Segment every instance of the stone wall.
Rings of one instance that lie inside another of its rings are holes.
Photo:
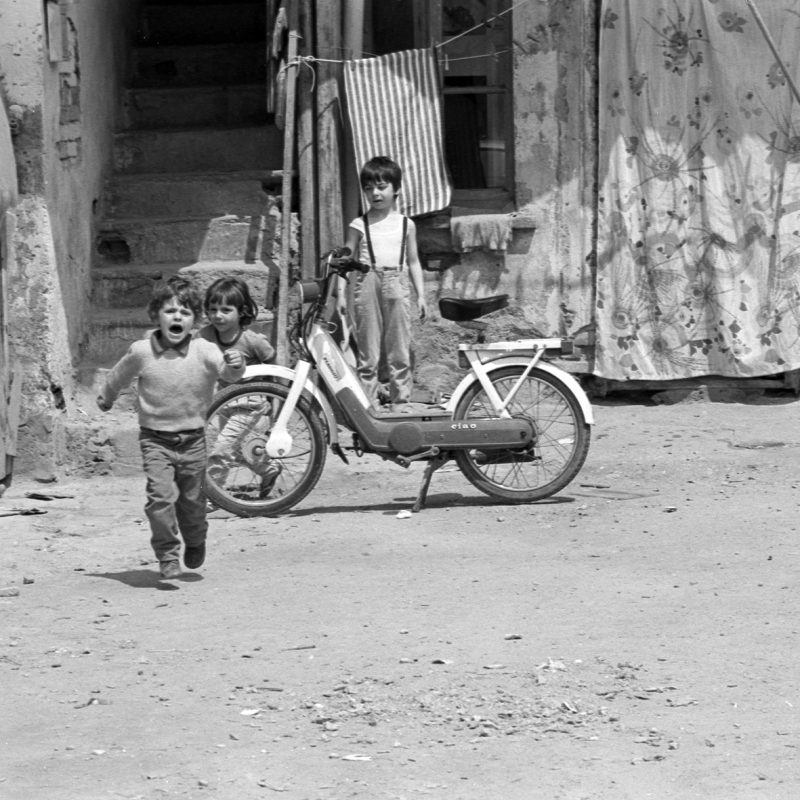
[[[67,461],[67,427],[70,416],[81,414],[75,406],[73,368],[84,345],[89,319],[89,274],[93,245],[93,215],[106,171],[120,85],[124,71],[125,42],[136,4],[123,0],[83,0],[79,3],[34,3],[29,0],[0,0],[0,88],[11,118],[20,194],[9,270],[8,307],[12,355],[25,371],[17,470],[54,476]]]

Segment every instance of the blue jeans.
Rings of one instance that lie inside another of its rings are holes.
[[[205,431],[202,429],[172,433],[141,428],[139,438],[146,480],[147,501],[144,509],[151,528],[151,546],[160,563],[180,559],[181,537],[188,548],[205,543],[207,531],[206,504],[204,490],[204,480],[206,465],[206,450]]]
[[[377,267],[358,277],[354,290],[354,317],[358,350],[358,373],[369,399],[376,405],[378,393],[378,373],[382,344],[385,351],[389,377],[390,399],[392,403],[409,403],[413,382],[410,360],[410,292],[405,269]]]

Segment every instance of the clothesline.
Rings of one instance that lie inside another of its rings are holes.
[[[343,65],[356,59],[328,59],[310,56],[299,56],[290,62],[283,64],[280,68],[279,73],[286,71],[291,67],[300,66],[306,66],[311,70],[313,78],[312,81],[312,91],[314,87],[316,79],[316,73],[312,65],[314,63],[326,63]],[[445,66],[445,72],[447,69],[447,63],[486,58],[496,58],[511,51],[507,49],[492,52],[454,58],[451,58],[446,55],[437,59],[438,63]]]
[[[433,46],[438,49],[447,46],[460,38],[467,35],[480,28],[489,26],[492,22],[509,13],[518,7],[531,2],[531,0],[518,0],[520,1],[495,15],[452,37],[444,42]]]

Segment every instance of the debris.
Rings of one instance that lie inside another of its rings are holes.
[[[541,670],[546,669],[553,671],[566,671],[566,667],[562,661],[555,661],[548,657],[548,661],[539,665],[538,665],[537,669]]]
[[[37,500],[50,501],[56,499],[70,499],[74,498],[74,495],[68,494],[48,493],[30,492],[26,492],[24,497]]]
[[[301,645],[285,648],[281,651],[283,652],[303,650],[313,649],[317,648],[315,644],[310,644],[308,645]]]
[[[6,587],[4,588],[0,588],[0,597],[15,597],[19,595],[20,591],[18,587]]]
[[[407,519],[412,517],[412,512],[408,510],[401,510],[396,516],[397,519]]]
[[[363,754],[350,754],[350,755],[341,756],[341,760],[350,761],[371,761],[371,756]]]
[[[448,665],[454,663],[450,660],[442,659],[433,659],[431,663],[437,665]]]
[[[253,717],[257,716],[262,713],[263,713],[263,709],[259,708],[252,709],[245,709],[240,712],[240,715]]]
[[[74,706],[75,709],[80,709],[85,708],[96,705],[111,705],[109,700],[93,697],[83,703]]]
[[[47,513],[48,512],[35,508],[26,509],[14,508],[0,508],[0,516],[7,516],[20,515],[24,516],[29,515],[38,515]]]
[[[504,637],[505,640],[518,640],[522,639],[522,635],[516,634],[506,634]]]
[[[673,707],[680,707],[693,705],[697,705],[697,701],[693,699],[688,698],[683,700],[674,700],[671,698],[667,698],[666,705]]]
[[[257,781],[258,786],[262,788],[266,788],[272,791],[279,792],[284,792],[288,790],[284,787],[278,787],[271,785],[264,780]]]
[[[672,513],[677,511],[678,510],[676,506],[667,506],[662,510],[666,513]]]

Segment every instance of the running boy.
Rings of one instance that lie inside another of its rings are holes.
[[[244,372],[244,358],[238,350],[223,354],[218,347],[205,340],[192,337],[192,330],[202,309],[200,296],[192,284],[181,278],[173,278],[155,289],[148,306],[149,317],[159,327],[149,337],[135,342],[109,373],[96,402],[100,409],[108,412],[124,387],[137,378],[139,440],[147,482],[145,511],[151,526],[151,545],[158,560],[162,578],[171,579],[181,576],[180,558],[181,539],[185,542],[184,565],[192,570],[200,567],[205,559],[207,524],[203,484],[206,465],[205,418],[218,379],[236,381]]]
[[[418,255],[415,223],[396,209],[396,199],[401,188],[402,169],[387,156],[378,156],[365,163],[360,173],[360,183],[370,205],[367,213],[355,219],[349,226],[346,243],[357,260],[370,265],[370,272],[357,274],[353,291],[353,313],[358,349],[358,374],[371,401],[378,405],[378,368],[383,345],[388,367],[390,402],[398,407],[409,402],[413,383],[410,354],[411,321],[409,279],[415,291],[419,316],[423,321],[427,315],[421,266]],[[340,286],[339,310],[342,315],[346,308],[345,293]]]

